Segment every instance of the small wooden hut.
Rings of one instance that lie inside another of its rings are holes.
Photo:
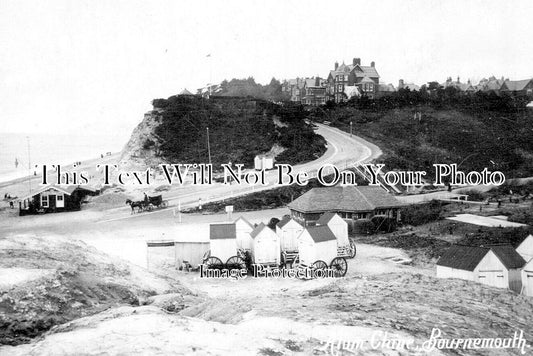
[[[261,223],[252,231],[251,236],[253,239],[252,251],[254,263],[265,265],[275,265],[277,266],[281,264],[281,260],[280,243],[278,235],[271,229],[263,223]]]
[[[325,262],[329,266],[331,261],[337,257],[337,238],[326,224],[322,226],[308,226],[303,230],[298,239],[298,246],[300,263],[304,265],[311,266],[314,262],[321,261]]]
[[[276,228],[276,233],[280,238],[280,243],[281,251],[286,252],[298,252],[298,238],[304,229],[305,228],[295,220],[288,215],[286,215],[277,223]]]
[[[254,230],[254,226],[247,220],[242,216],[235,220],[234,225],[235,223],[236,229],[237,247],[242,249],[246,251],[251,251],[252,249],[253,240],[250,234]]]
[[[210,224],[210,255],[219,259],[223,262],[227,261],[231,257],[235,256],[237,253],[237,246],[236,225],[233,223],[224,223],[220,224]]]

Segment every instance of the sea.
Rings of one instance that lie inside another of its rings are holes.
[[[75,162],[98,158],[108,152],[115,153],[121,151],[126,142],[125,138],[120,139],[115,136],[97,135],[84,135],[48,134],[0,133],[0,183],[34,174],[35,165],[71,164]]]

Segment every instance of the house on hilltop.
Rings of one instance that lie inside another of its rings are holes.
[[[484,247],[457,245],[452,245],[441,257],[437,263],[436,272],[438,278],[457,278],[477,282],[491,286],[501,288],[508,288],[518,293],[522,290],[521,273],[521,269],[526,263],[517,251],[510,245],[496,245]]]
[[[526,79],[524,80],[520,80],[516,81],[506,80],[502,85],[500,89],[502,93],[503,92],[511,93],[515,95],[526,95],[533,98],[533,79]]]
[[[291,217],[301,224],[305,226],[315,225],[322,215],[327,212],[336,213],[349,224],[353,228],[354,222],[360,219],[370,219],[376,215],[389,217],[398,221],[400,218],[400,208],[405,206],[393,196],[382,189],[378,187],[368,186],[334,186],[336,187],[318,188],[313,188],[289,204],[288,206],[291,211]]]
[[[379,89],[379,79],[380,77],[375,67],[375,62],[371,62],[370,66],[362,66],[360,58],[354,58],[351,65],[342,64],[339,66],[338,62],[335,63],[334,70],[331,70],[327,78],[328,94],[332,100],[338,103],[347,100],[346,95],[344,94],[348,87],[356,86],[360,93],[364,94],[372,99],[375,97]]]

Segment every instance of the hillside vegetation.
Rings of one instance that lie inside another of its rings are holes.
[[[387,169],[424,170],[431,176],[434,169],[432,165],[436,163],[457,163],[461,171],[481,170],[486,167],[491,171],[500,170],[510,177],[533,176],[533,131],[530,126],[533,119],[532,111],[525,108],[526,99],[502,95],[478,93],[470,95],[466,95],[447,90],[412,92],[403,89],[389,97],[373,100],[365,98],[354,100],[342,105],[328,104],[325,109],[316,112],[315,117],[320,120],[328,120],[335,126],[347,131],[351,121],[353,126],[353,132],[369,139],[380,146],[386,154],[381,158]]]
[[[209,99],[191,96],[173,96],[167,99],[157,99],[153,101],[154,109],[158,111],[160,116],[159,124],[154,130],[157,141],[147,140],[142,144],[144,149],[156,148],[157,155],[172,163],[207,163],[209,159],[207,129],[209,127],[209,142],[212,162],[215,167],[228,162],[245,164],[248,168],[252,166],[255,155],[270,152],[276,156],[276,162],[294,164],[315,159],[325,152],[325,140],[314,132],[311,126],[304,122],[307,114],[300,106],[280,105],[257,99],[216,96]]]

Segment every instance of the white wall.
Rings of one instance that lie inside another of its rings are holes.
[[[522,291],[525,295],[533,297],[533,260],[530,260],[524,267],[521,272],[522,284],[523,288]]]
[[[489,251],[485,256],[480,262],[474,271],[474,275],[477,276],[477,281],[483,284],[501,288],[509,288],[509,277],[508,272],[506,268],[492,251]]]
[[[344,246],[349,246],[348,231],[348,225],[345,220],[342,219],[339,215],[335,214],[335,215],[327,224],[330,229],[337,238],[337,243],[339,247]]]
[[[245,249],[243,250],[251,251],[253,242],[253,240],[250,234],[254,229],[247,223],[241,219],[239,219],[235,222],[236,228],[237,244],[238,248]]]
[[[211,256],[219,258],[224,264],[231,257],[237,255],[237,245],[235,237],[234,239],[211,239],[210,242]]]
[[[298,238],[304,229],[300,224],[295,221],[296,220],[291,219],[287,224],[285,224],[282,228],[276,227],[276,232],[280,239],[281,251],[298,251]]]
[[[310,266],[315,262],[319,260],[323,261],[329,266],[333,259],[337,257],[337,241],[333,240],[316,243],[314,241],[305,229],[300,236],[298,240],[299,257],[301,263]]]
[[[517,248],[516,251],[523,257],[526,262],[528,262],[533,259],[533,236],[529,235]]]
[[[455,269],[448,267],[437,265],[436,272],[437,278],[455,278],[473,281],[477,281],[477,280],[474,276],[474,272],[465,270]]]
[[[253,240],[253,255],[254,263],[259,264],[271,264],[280,265],[280,241],[278,236],[271,228],[265,227],[261,231]]]

